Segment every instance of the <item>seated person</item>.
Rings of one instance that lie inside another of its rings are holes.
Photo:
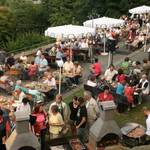
[[[73,72],[74,65],[72,61],[71,61],[69,57],[67,57],[67,61],[64,63],[63,68],[63,73],[66,79],[66,81],[68,85],[69,86],[73,86],[74,82],[74,78],[72,77],[74,77]]]
[[[13,87],[13,83],[10,79],[9,76],[5,75],[3,71],[0,71],[0,80],[5,86],[6,90],[9,90],[7,89],[11,90]]]
[[[82,68],[77,61],[75,62],[74,63],[73,71],[74,77],[74,82],[76,85],[79,84],[79,78],[83,77],[82,76]]]
[[[98,96],[98,101],[102,102],[105,101],[110,101],[114,100],[114,98],[112,94],[111,94],[108,86],[105,86],[104,88],[104,92],[100,93]]]
[[[104,79],[109,82],[112,83],[114,76],[118,74],[118,73],[115,69],[113,65],[109,65],[111,66],[106,70],[104,75]]]
[[[126,76],[125,78],[125,74],[124,74],[122,69],[118,69],[118,74],[116,78],[117,82],[123,82],[121,81],[125,80]]]
[[[28,59],[24,52],[23,52],[20,57],[20,60],[22,60],[24,64],[27,64]]]
[[[30,78],[36,76],[38,67],[34,62],[33,60],[28,68],[28,74]]]
[[[96,77],[95,76],[91,76],[89,80],[88,80],[86,84],[89,86],[94,87],[98,86],[97,85],[96,81]]]
[[[46,84],[46,85],[51,87],[51,90],[46,93],[45,93],[47,97],[53,100],[56,92],[57,90],[56,80],[55,79],[52,75],[53,74],[49,74],[47,77],[47,79],[45,79],[43,83]]]

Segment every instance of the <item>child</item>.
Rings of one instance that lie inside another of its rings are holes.
[[[126,83],[126,85],[124,91],[124,96],[128,97],[127,98],[127,99],[129,105],[128,110],[130,110],[133,106],[134,108],[134,103],[133,98],[135,89],[134,88],[132,84],[130,83]]]

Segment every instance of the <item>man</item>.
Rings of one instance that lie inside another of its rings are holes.
[[[105,72],[104,76],[105,80],[111,83],[112,82],[114,77],[115,77],[115,74],[116,76],[118,72],[116,71],[113,65],[110,65],[110,66]]]
[[[91,92],[87,91],[85,91],[84,94],[84,98],[86,102],[87,115],[88,117],[87,116],[87,121],[88,131],[93,124],[99,115],[100,111],[99,113],[99,109],[96,101],[92,96]]]
[[[144,97],[145,96],[149,94],[149,89],[150,91],[149,86],[150,88],[149,83],[149,82],[147,78],[147,75],[145,74],[143,74],[142,77],[139,82],[138,86],[139,87],[135,90],[140,91],[139,100],[139,104],[141,104],[142,100]]]
[[[46,85],[51,87],[51,90],[44,94],[48,95],[46,96],[49,98],[53,100],[54,98],[54,96],[57,90],[56,80],[55,79],[52,75],[53,74],[49,74],[47,77],[46,81],[45,79],[43,83],[46,84]]]
[[[49,112],[50,116],[52,113],[51,108],[53,105],[57,105],[58,107],[58,109],[60,113],[61,114],[64,121],[67,122],[68,120],[69,114],[68,116],[68,111],[67,104],[62,101],[62,95],[58,94],[57,96],[56,94],[55,102],[52,103],[49,108]]]
[[[41,57],[39,65],[39,71],[40,75],[44,73],[48,68],[48,61],[46,60],[44,55],[41,55]]]
[[[64,63],[63,68],[63,72],[66,73],[72,73],[73,71],[74,65],[72,61],[71,61],[69,57],[67,57],[67,61]]]
[[[85,136],[86,132],[87,117],[87,109],[86,108],[84,99],[81,97],[79,97],[77,101],[77,102],[79,106],[79,108],[77,114],[77,119],[76,124],[77,134],[82,142],[85,142],[86,138]]]

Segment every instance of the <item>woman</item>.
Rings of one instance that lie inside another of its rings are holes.
[[[37,136],[39,136],[41,131],[41,130],[46,128],[45,122],[46,120],[46,115],[47,115],[45,111],[46,110],[44,110],[42,105],[37,105],[34,109],[33,113],[31,114],[36,117],[36,122],[34,126],[34,131]]]
[[[62,117],[60,113],[59,114],[58,106],[57,105],[53,105],[51,108],[51,112],[52,112],[50,116],[49,117],[49,131],[52,139],[53,138],[57,138],[60,134],[63,128],[64,124],[63,118]]]
[[[34,132],[36,136],[40,138],[41,149],[45,149],[45,137],[47,129],[46,126],[46,118],[47,114],[44,109],[42,105],[40,104],[36,106],[35,107],[33,113],[31,117],[31,120],[33,117],[33,125],[32,123],[34,131]]]
[[[32,61],[31,64],[28,69],[28,74],[31,79],[32,77],[36,76],[37,72],[37,68],[38,70],[36,63],[35,65],[34,61]]]
[[[75,135],[76,134],[75,123],[77,119],[78,105],[78,101],[77,103],[78,97],[76,96],[74,96],[72,102],[69,103],[70,113],[70,122],[72,134]]]
[[[104,88],[104,92],[100,93],[98,96],[98,101],[102,102],[105,101],[110,101],[114,100],[114,98],[112,94],[110,93],[109,88],[110,87],[106,86]]]
[[[125,78],[125,74],[124,74],[122,69],[120,69],[122,68],[118,69],[117,82],[123,82],[121,81],[125,80],[126,76]]]

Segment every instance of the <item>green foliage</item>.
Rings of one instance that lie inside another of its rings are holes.
[[[21,34],[17,35],[15,39],[13,40],[10,39],[6,44],[5,47],[6,50],[11,51],[15,51],[19,50],[18,51],[22,49],[23,48],[27,48],[27,49],[36,44],[40,43],[44,43],[48,44],[49,41],[50,43],[50,38],[46,37],[43,35],[41,35],[37,33],[24,33],[26,34]]]

